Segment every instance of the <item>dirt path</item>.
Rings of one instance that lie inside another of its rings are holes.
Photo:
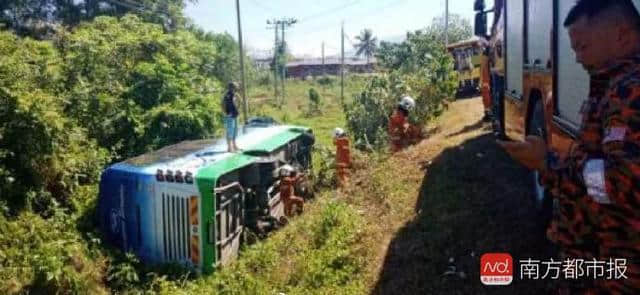
[[[545,259],[550,252],[550,247],[536,221],[536,214],[529,189],[530,179],[527,171],[512,161],[495,144],[488,125],[480,121],[483,114],[481,100],[474,98],[453,102],[434,129],[430,138],[411,148],[379,163],[375,168],[365,169],[354,177],[354,186],[345,191],[346,195],[368,215],[375,233],[370,238],[374,260],[369,264],[369,281],[371,293],[380,294],[547,294],[549,282],[535,281],[520,281],[515,277],[512,286],[491,288],[481,285],[479,278],[479,261],[481,254],[489,252],[510,252],[515,260],[528,258]],[[443,275],[451,266],[455,267],[456,275]]]

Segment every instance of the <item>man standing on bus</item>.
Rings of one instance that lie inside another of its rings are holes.
[[[595,259],[608,262],[617,259],[626,259],[624,278],[610,280],[600,279],[575,292],[597,294],[640,294],[640,17],[631,0],[580,0],[569,13],[563,25],[568,28],[572,47],[576,53],[577,60],[589,73],[591,78],[589,96],[581,111],[583,119],[580,133],[567,159],[558,162],[548,153],[544,140],[538,137],[527,137],[525,142],[498,142],[511,156],[530,168],[541,172],[541,181],[559,201],[559,211],[548,231],[548,236],[560,247],[563,258],[584,259]]]
[[[237,123],[238,111],[236,105],[236,90],[238,89],[238,85],[234,82],[228,84],[227,90],[223,98],[222,103],[223,112],[225,116],[224,119],[224,123],[226,136],[228,149],[228,152],[235,152],[239,150],[236,144],[237,130]]]

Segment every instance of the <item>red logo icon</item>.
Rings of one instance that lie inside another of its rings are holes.
[[[481,282],[485,285],[509,285],[513,280],[513,260],[511,255],[507,253],[487,253],[481,256],[480,271],[480,276]]]

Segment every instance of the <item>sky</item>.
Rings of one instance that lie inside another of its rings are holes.
[[[428,26],[434,17],[445,16],[445,0],[240,0],[241,16],[244,46],[251,55],[270,55],[274,45],[274,30],[268,28],[267,19],[295,18],[299,21],[285,31],[285,38],[291,52],[296,56],[320,57],[324,40],[326,56],[339,55],[341,46],[340,33],[342,20],[345,27],[345,52],[353,52],[353,44],[357,43],[355,37],[365,28],[371,29],[378,40],[401,41],[408,31],[413,31]],[[237,24],[235,0],[200,0],[194,4],[188,4],[186,14],[198,25],[206,30],[219,33],[226,32],[237,38]],[[450,13],[458,14],[466,18],[473,24],[473,0],[449,0]],[[487,5],[493,2],[487,0]]]

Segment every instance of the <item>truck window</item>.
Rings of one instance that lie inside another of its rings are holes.
[[[517,99],[522,99],[522,95],[523,81],[522,77],[523,69],[523,56],[524,4],[524,0],[514,0],[510,1],[505,1],[507,11],[506,40],[506,72],[507,76],[506,87],[506,96]]]
[[[529,11],[528,17],[527,34],[529,38],[528,47],[529,64],[534,64],[534,62],[539,61],[541,65],[546,67],[551,58],[551,32],[553,24],[553,13],[549,13],[553,11],[553,0],[539,0],[535,1],[527,1],[529,6],[528,13]]]

